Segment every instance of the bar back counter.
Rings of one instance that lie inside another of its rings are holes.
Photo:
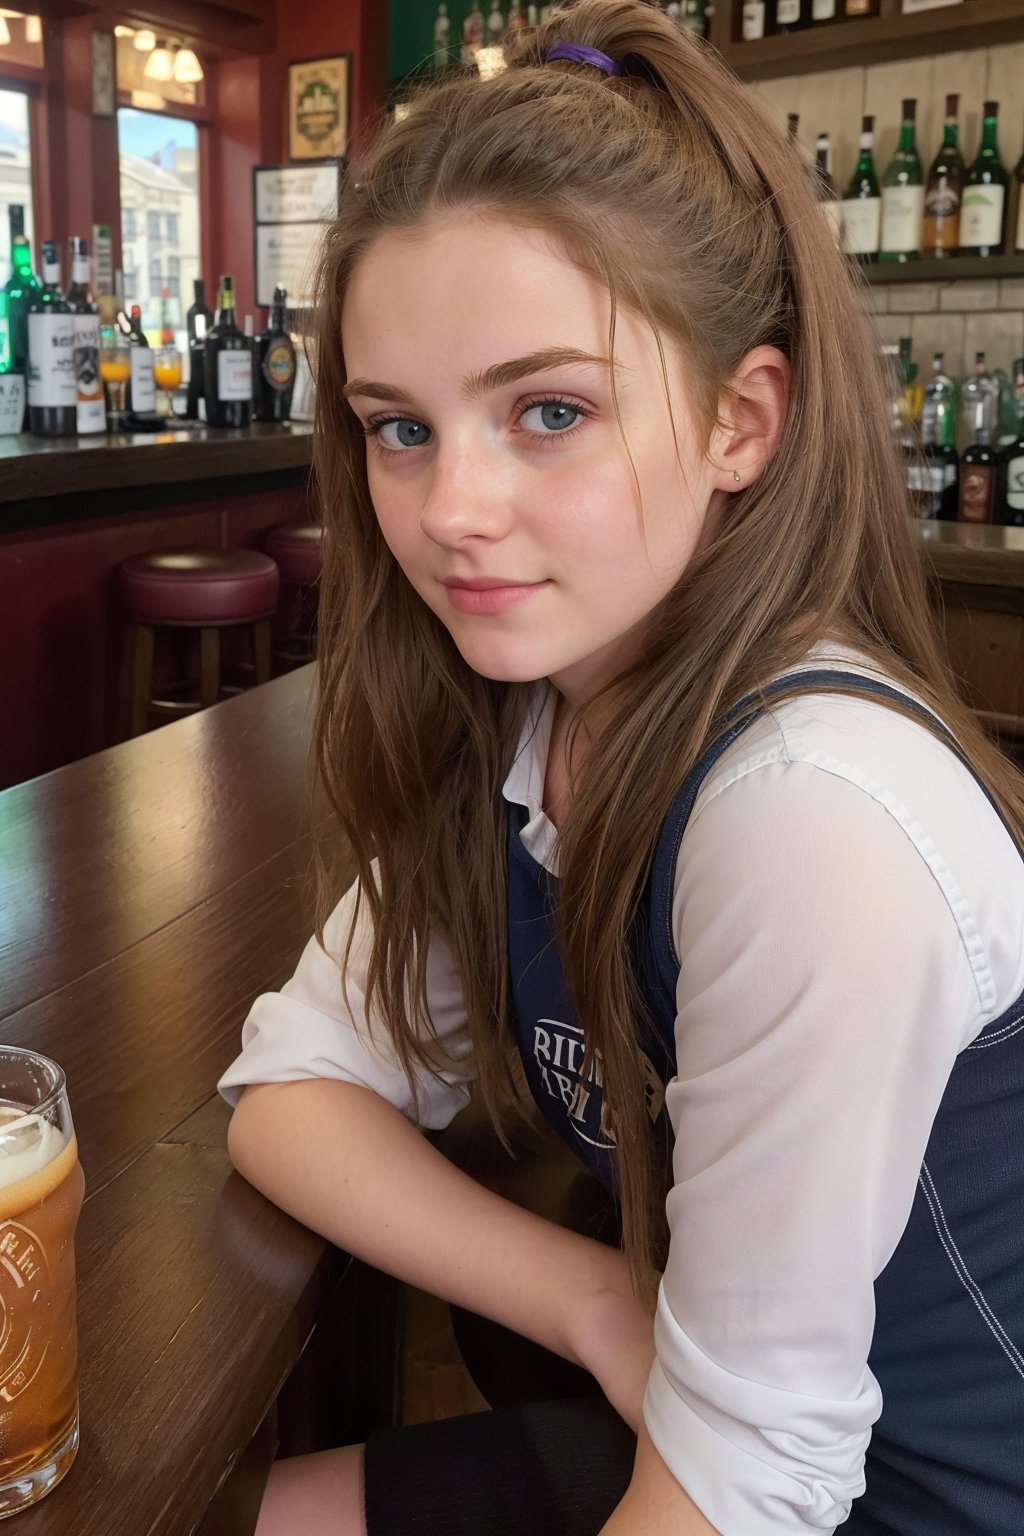
[[[266,531],[280,523],[313,516],[310,482],[312,431],[308,425],[258,425],[233,431],[202,427],[149,434],[44,440],[28,436],[0,437],[0,718],[0,789],[113,745],[127,731],[127,677],[123,664],[125,623],[118,593],[118,568],[127,556],[186,545],[225,549],[261,548]]]

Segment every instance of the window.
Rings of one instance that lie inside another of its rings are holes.
[[[131,272],[125,271],[123,275],[125,302],[129,304],[138,301],[138,291],[137,274],[133,271]]]
[[[5,282],[10,262],[9,207],[18,204],[24,209],[25,233],[33,244],[31,165],[29,135],[28,98],[22,91],[0,89],[0,272]]]
[[[146,246],[137,248],[136,267],[144,274],[141,285],[146,290],[134,299],[142,305],[142,323],[151,341],[158,340],[161,323],[161,290],[164,285],[170,290],[170,321],[177,332],[185,327],[181,294],[191,292],[193,280],[200,275],[199,257],[200,239],[198,169],[198,127],[188,120],[125,107],[118,112],[119,160],[122,210],[122,241],[126,243],[145,231]],[[173,264],[168,248],[174,248]]]

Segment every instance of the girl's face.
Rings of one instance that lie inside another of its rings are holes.
[[[560,254],[552,236],[465,214],[412,236],[384,233],[363,257],[350,281],[341,318],[347,399],[367,432],[367,482],[383,536],[412,586],[446,626],[467,663],[484,677],[511,682],[549,678],[571,703],[581,703],[627,660],[648,616],[684,572],[704,523],[725,498],[703,453],[680,358],[666,337],[664,343],[678,444],[677,454],[655,336],[644,321],[620,307],[616,324],[617,390],[623,430],[636,468],[643,509],[616,418],[606,362],[611,300],[603,286]]]

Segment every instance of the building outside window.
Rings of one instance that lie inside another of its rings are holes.
[[[10,268],[9,205],[20,204],[25,210],[25,231],[35,250],[32,210],[31,165],[29,134],[28,99],[23,91],[0,89],[0,283],[5,282]]]
[[[142,323],[151,343],[160,341],[162,287],[170,289],[170,317],[179,347],[184,343],[184,319],[194,280],[200,275],[199,248],[198,127],[187,120],[128,108],[119,110],[118,119],[123,261],[126,277],[125,299],[128,303],[127,272],[142,273],[146,292],[133,299],[142,305]]]

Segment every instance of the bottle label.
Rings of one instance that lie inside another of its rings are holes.
[[[848,254],[857,255],[875,254],[879,251],[881,222],[881,198],[858,198],[845,200],[840,204],[844,235],[843,248]]]
[[[965,187],[961,203],[960,246],[970,248],[999,245],[1002,239],[1002,228],[1005,197],[1005,189],[997,184]]]
[[[77,399],[74,363],[75,317],[71,314],[54,314],[40,313],[28,315],[28,402],[31,407],[47,407],[58,408],[75,407]]]
[[[926,192],[925,211],[928,216],[937,220],[953,219],[960,210],[961,196],[956,184],[949,181],[947,177],[941,176]]]
[[[106,431],[106,417],[102,382],[99,371],[99,349],[100,333],[99,316],[95,314],[74,314],[74,367],[77,397],[77,432],[83,434]]]
[[[991,521],[994,496],[994,471],[992,466],[968,464],[963,467],[961,480],[959,516],[962,521],[986,523]]]
[[[87,287],[90,279],[90,267],[88,255],[74,255],[72,266],[72,281],[76,284]]]
[[[800,21],[801,0],[777,0],[776,20],[779,25],[792,25]]]
[[[919,250],[924,207],[924,186],[896,186],[884,188],[882,192],[881,249],[887,253],[913,252]]]
[[[156,403],[156,394],[154,374],[154,358],[152,348],[132,345],[130,349],[131,383],[131,411],[136,414],[151,415],[155,413]]]
[[[813,0],[812,9],[812,16],[815,21],[825,21],[833,19],[836,13],[836,0]]]
[[[765,17],[765,5],[764,0],[746,0],[742,12],[742,36],[744,40],[759,40],[764,37]]]
[[[278,391],[284,391],[294,383],[296,368],[294,352],[288,341],[279,340],[271,343],[262,361],[262,370],[263,376],[270,387]]]
[[[248,346],[245,349],[221,350],[217,356],[217,396],[220,401],[252,401],[252,355]]]
[[[1006,500],[1011,509],[1018,512],[1024,512],[1024,456],[1016,456],[1010,458],[1007,463],[1006,485],[1007,489]]]

